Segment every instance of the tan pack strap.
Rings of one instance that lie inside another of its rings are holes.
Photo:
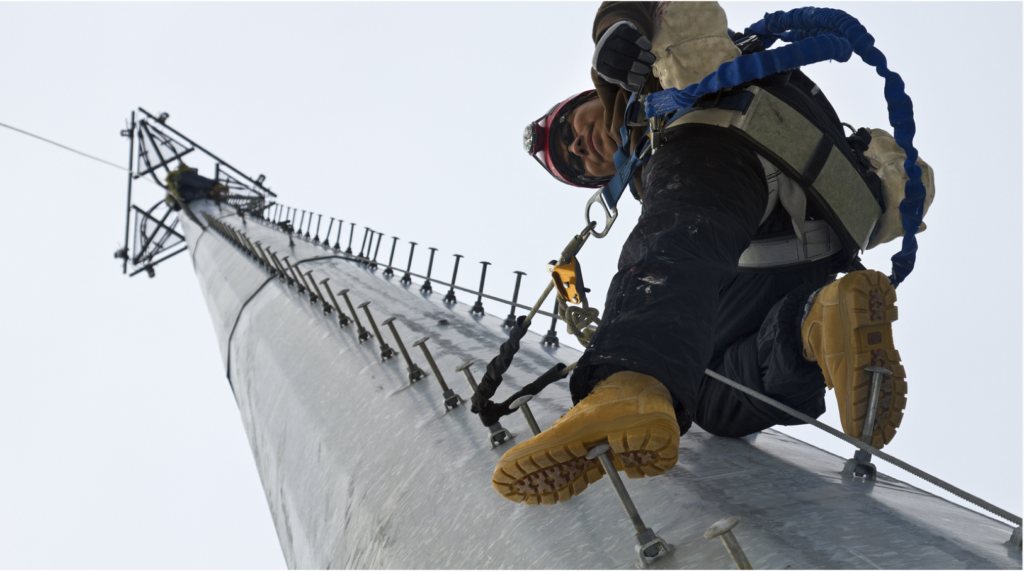
[[[729,129],[741,135],[741,139],[750,144],[758,154],[766,157],[802,186],[811,200],[816,203],[833,223],[833,229],[850,247],[850,254],[866,247],[881,215],[881,208],[856,168],[820,129],[789,105],[757,86],[745,88],[755,95],[746,112],[714,108],[694,111],[682,116],[666,127],[664,137],[671,138],[674,130],[690,123],[709,124]]]

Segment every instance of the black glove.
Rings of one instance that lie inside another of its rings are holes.
[[[650,66],[656,59],[651,52],[652,45],[648,38],[639,32],[634,24],[626,20],[622,20],[609,27],[599,40],[596,46],[592,65],[601,78],[631,92],[639,91],[651,70]]]

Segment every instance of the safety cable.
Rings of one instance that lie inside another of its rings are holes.
[[[843,433],[786,405],[738,383],[707,368],[705,374],[761,401],[822,430],[855,446],[863,451],[874,455],[959,497],[985,510],[1017,525],[1022,525],[1022,518],[1004,510],[952,485],[875,448],[864,442]]]
[[[1022,526],[1021,518],[875,448],[864,442],[860,441],[760,393],[742,385],[709,369],[705,369],[705,374],[709,376],[851,444],[863,451],[872,454],[961,498],[1001,518]],[[485,423],[507,413],[504,409],[510,401],[498,404],[490,400],[501,382],[501,376],[509,367],[529,324],[532,313],[526,317],[521,317],[510,334],[510,340],[502,344],[498,355],[489,364],[478,394],[474,396],[473,411],[479,414]],[[569,331],[583,344],[587,346],[592,332],[585,329],[589,322],[600,322],[596,308],[588,308],[585,303],[582,309],[568,306],[559,296],[559,315],[567,324]],[[568,263],[581,249],[587,238],[593,234],[594,223],[590,222],[585,230],[574,238],[562,253],[557,265]],[[548,283],[534,310],[547,298],[554,286],[554,281]],[[556,366],[541,378],[554,376],[560,367]],[[553,378],[546,383],[540,383],[536,392],[559,378]],[[581,276],[577,276],[580,286],[582,282]]]

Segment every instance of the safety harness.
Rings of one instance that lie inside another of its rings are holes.
[[[639,199],[632,175],[659,148],[670,129],[691,122],[709,123],[727,127],[791,178],[824,215],[827,223],[812,225],[807,234],[797,231],[801,248],[792,259],[794,240],[756,241],[740,262],[751,267],[768,267],[787,257],[798,262],[820,260],[845,247],[851,255],[867,246],[885,207],[869,186],[864,171],[837,140],[756,82],[825,60],[847,61],[855,52],[885,79],[885,96],[897,144],[907,153],[905,197],[899,207],[905,232],[901,251],[892,257],[893,269],[890,280],[896,287],[913,270],[917,248],[916,234],[923,216],[925,193],[913,140],[915,129],[912,104],[899,75],[887,69],[885,57],[874,45],[874,39],[856,19],[837,9],[804,8],[770,14],[747,29],[735,43],[744,53],[698,83],[681,90],[672,88],[629,100],[620,134],[624,146],[629,143],[629,129],[645,125],[638,119],[641,104],[648,120],[643,138],[631,154],[621,145],[613,158],[618,171],[587,203],[585,215],[589,224],[591,207],[597,202],[605,212],[605,227],[592,233],[599,238],[605,236],[617,217],[617,204],[626,187]],[[779,48],[764,50],[779,39],[793,43]],[[702,104],[702,98],[715,93],[718,97],[709,105]],[[803,225],[802,212],[795,213],[787,206],[798,225]]]

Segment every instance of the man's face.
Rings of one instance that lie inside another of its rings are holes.
[[[613,156],[617,149],[617,145],[603,127],[604,109],[599,99],[594,98],[574,109],[565,119],[567,125],[555,126],[562,131],[555,139],[555,150],[567,164],[582,166],[584,175],[597,178],[612,176],[617,170],[614,165]]]

